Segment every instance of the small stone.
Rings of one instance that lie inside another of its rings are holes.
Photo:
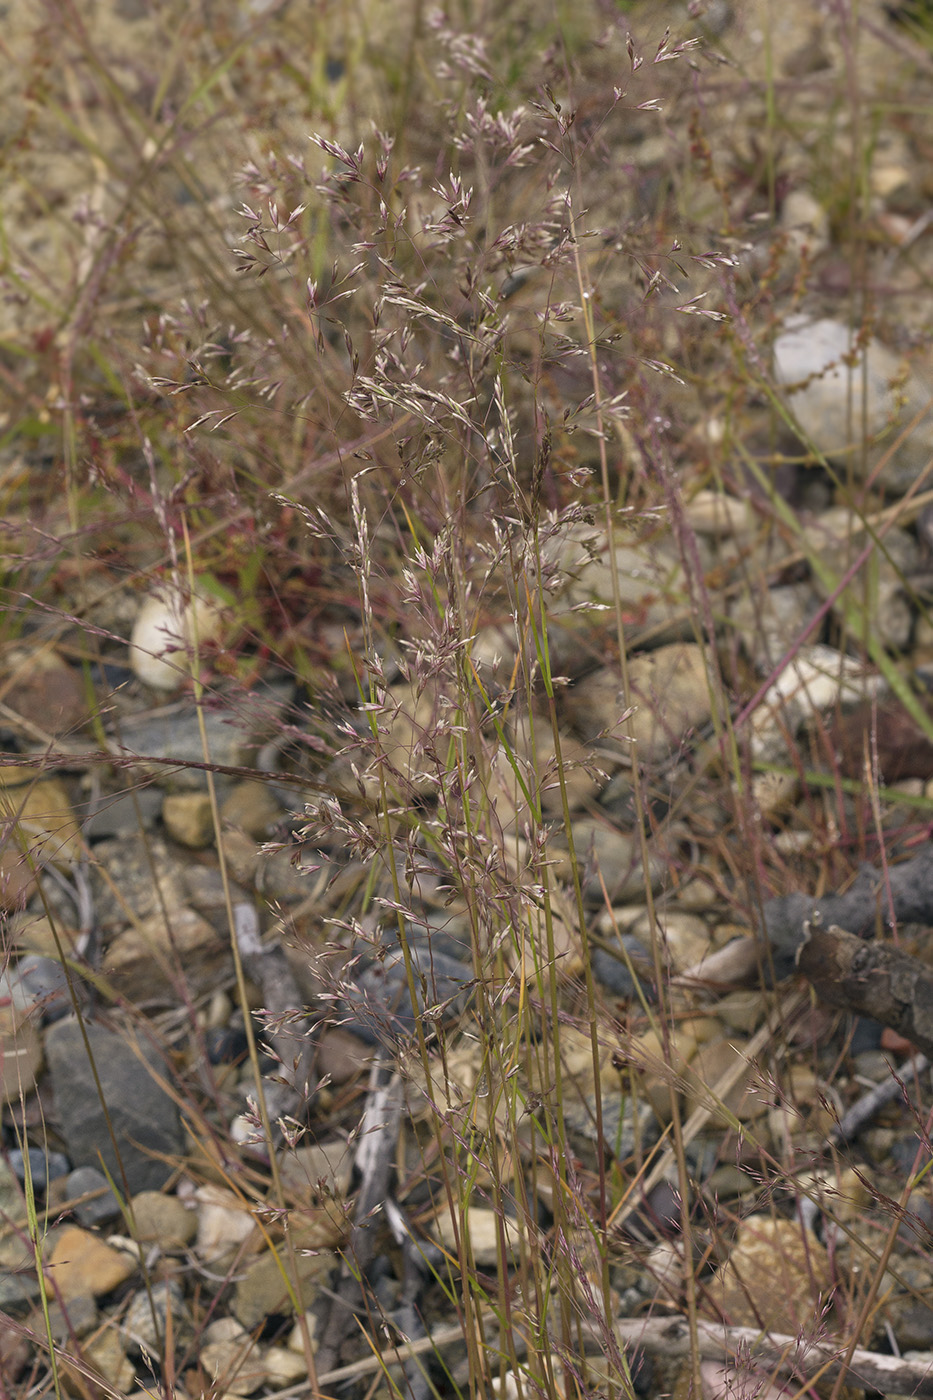
[[[58,1019],[70,1009],[70,1002],[67,977],[59,960],[30,953],[22,956],[14,968],[6,969],[0,977],[0,1005],[9,997],[15,1009],[25,1014],[36,1009],[46,1023]]]
[[[806,189],[795,189],[786,194],[781,211],[781,226],[788,234],[790,245],[798,255],[806,251],[811,258],[823,251],[829,244],[830,230],[829,217],[825,208]]]
[[[108,1391],[126,1394],[134,1382],[136,1370],[124,1353],[115,1331],[107,1330],[83,1344],[81,1351],[83,1361],[106,1382]],[[88,1382],[84,1373],[63,1356],[60,1361],[61,1373],[64,1388],[75,1396],[82,1397],[88,1393]]]
[[[266,1383],[267,1374],[264,1362],[254,1340],[244,1332],[242,1339],[234,1339],[209,1343],[200,1350],[199,1359],[206,1372],[211,1376],[220,1392],[234,1396],[249,1396]]]
[[[595,948],[592,954],[592,967],[594,974],[605,988],[615,996],[628,1000],[638,995],[639,987],[651,997],[654,977],[654,967],[640,939],[630,934],[623,934],[620,939],[621,947],[619,951]]]
[[[244,1341],[248,1335],[245,1328],[233,1316],[217,1317],[205,1327],[202,1336],[202,1344],[205,1345],[231,1341]]]
[[[211,845],[214,839],[214,829],[211,802],[208,794],[192,792],[166,795],[162,808],[162,819],[169,836],[179,844],[192,849],[202,849]]]
[[[266,841],[271,832],[283,818],[283,807],[267,783],[251,780],[247,780],[234,785],[222,805],[221,814],[224,824],[242,831],[257,841]]]
[[[288,1348],[277,1346],[267,1348],[264,1359],[268,1384],[275,1389],[281,1389],[299,1382],[308,1374],[304,1355]]]
[[[70,1164],[64,1154],[55,1152],[45,1152],[38,1148],[28,1148],[29,1172],[35,1189],[41,1192],[45,1191],[48,1183],[68,1174],[70,1170]],[[19,1181],[26,1181],[26,1160],[21,1149],[16,1148],[9,1151],[8,1156],[9,1164]]]
[[[710,935],[706,923],[697,915],[674,909],[662,909],[655,915],[655,927],[657,935],[661,938],[663,964],[675,972],[679,972],[700,963],[710,950]],[[630,933],[640,939],[649,957],[651,952],[651,942],[655,934],[650,916],[647,912],[630,925]]]
[[[763,1024],[769,1011],[771,1000],[768,994],[758,990],[738,990],[718,999],[716,1003],[716,1016],[731,1028],[750,1034],[759,1026]]]
[[[67,1344],[72,1335],[80,1340],[91,1333],[97,1325],[99,1317],[99,1311],[93,1298],[87,1294],[80,1294],[60,1305],[57,1301],[50,1301],[49,1310],[50,1329],[54,1340],[60,1344]],[[34,1320],[43,1329],[44,1322],[39,1314]]]
[[[26,1311],[39,1295],[39,1285],[34,1271],[30,1272],[13,1272],[0,1268],[0,1310],[13,1313],[20,1313]]]
[[[21,911],[36,890],[36,879],[34,870],[25,856],[12,846],[5,846],[0,852],[0,908],[6,911]]]
[[[18,1012],[9,1004],[0,1007],[0,1103],[11,1103],[29,1095],[35,1086],[36,1077],[42,1064],[43,1056],[42,1045],[36,1022],[36,1017]]]
[[[130,642],[129,661],[136,676],[146,684],[161,691],[174,691],[190,675],[199,650],[204,643],[215,640],[223,629],[223,611],[216,600],[206,595],[184,595],[178,590],[164,587],[143,600],[134,623]]]
[[[782,763],[787,761],[788,743],[812,717],[839,704],[863,702],[867,691],[871,693],[871,680],[858,660],[824,644],[800,647],[793,659],[766,692],[751,721],[753,755],[758,761]]]
[[[131,1301],[120,1326],[120,1340],[127,1353],[134,1356],[149,1353],[156,1356],[163,1355],[167,1331],[167,1318],[171,1312],[171,1330],[176,1349],[188,1346],[193,1336],[193,1328],[189,1311],[185,1303],[181,1286],[175,1279],[153,1283],[150,1292],[142,1290]]]
[[[0,1218],[11,1223],[26,1219],[26,1208],[21,1186],[15,1174],[7,1163],[0,1159]]]
[[[62,1297],[66,1299],[85,1293],[95,1298],[101,1297],[126,1280],[135,1270],[135,1262],[123,1252],[112,1248],[98,1236],[78,1226],[65,1226],[62,1231],[49,1258],[45,1264],[46,1269]]]
[[[435,1219],[434,1233],[440,1244],[456,1257],[458,1233],[465,1229],[467,1240],[467,1253],[479,1267],[497,1267],[500,1260],[500,1248],[504,1253],[504,1262],[508,1265],[515,1263],[520,1251],[521,1234],[516,1221],[493,1210],[481,1207],[468,1207],[463,1218],[452,1216],[449,1206],[444,1208]]]
[[[237,1195],[218,1186],[207,1185],[198,1188],[194,1194],[199,1206],[195,1250],[204,1263],[214,1263],[238,1248],[256,1229],[256,1220]]]
[[[644,897],[645,876],[640,857],[640,845],[630,833],[621,831],[609,823],[593,817],[579,817],[572,822],[574,846],[579,867],[584,877],[583,888],[586,902],[604,907],[606,895],[613,904]],[[572,874],[569,852],[554,843],[548,852],[558,878],[570,882]],[[652,858],[649,877],[652,889],[657,889],[669,872],[661,858]]]
[[[104,959],[103,970],[125,996],[136,1002],[171,992],[183,976],[191,990],[198,991],[221,979],[227,970],[229,958],[218,935],[209,921],[189,907],[182,906],[169,910],[170,932],[162,913],[154,914],[121,931],[110,945]]]
[[[152,831],[161,812],[163,795],[157,786],[137,786],[130,790],[109,794],[103,798],[84,822],[82,828],[86,841],[95,844],[106,839],[132,837],[143,831]]]
[[[705,648],[695,644],[685,643],[668,645],[632,658],[628,666],[631,700],[638,708],[622,728],[634,741],[638,760],[651,762],[667,758],[695,738],[696,731],[709,721],[711,713],[711,682]]]
[[[331,1142],[301,1145],[281,1153],[279,1161],[281,1180],[291,1189],[311,1198],[329,1197],[343,1202],[348,1194],[353,1167],[353,1155],[345,1142],[336,1139]]]
[[[290,1351],[304,1356],[305,1350],[305,1328],[311,1344],[312,1351],[316,1352],[319,1344],[317,1338],[317,1318],[313,1312],[309,1311],[304,1314],[304,1327],[300,1318],[296,1320],[288,1338],[287,1346]]]
[[[691,1064],[688,1077],[688,1112],[701,1108],[710,1108],[710,1121],[727,1127],[733,1117],[742,1122],[749,1121],[765,1111],[766,1105],[760,1093],[754,1092],[760,1076],[757,1066],[746,1057],[741,1041],[731,1039],[700,1046]],[[717,1098],[724,1108],[719,1108],[711,1093],[726,1075],[737,1076],[731,1087],[720,1091]]]
[[[58,778],[31,782],[28,786],[11,789],[0,784],[0,810],[5,820],[15,823],[16,831],[30,853],[30,863],[50,862],[66,867],[79,858],[81,851],[81,833],[67,790]]]
[[[321,1076],[327,1076],[334,1085],[345,1084],[369,1069],[373,1060],[373,1046],[343,1027],[332,1027],[324,1032],[318,1047],[317,1058],[317,1067]]]
[[[121,1204],[106,1177],[97,1167],[85,1166],[76,1169],[69,1174],[64,1184],[67,1200],[75,1201],[74,1212],[80,1224],[87,1228],[109,1222],[121,1216],[122,1212]]]
[[[43,731],[58,737],[81,729],[89,718],[86,692],[80,673],[53,650],[16,651],[7,658],[4,670],[7,674],[3,686],[4,704],[29,721],[40,725]]]
[[[852,329],[840,321],[792,316],[773,347],[777,380],[789,389],[787,402],[805,437],[824,455],[847,466],[857,477],[870,472],[880,486],[893,493],[904,494],[927,466],[931,444],[929,419],[922,422],[892,450],[895,440],[914,416],[923,411],[930,397],[929,390],[900,358],[874,339],[861,348]]]
[[[283,1267],[291,1282],[293,1290],[303,1307],[307,1307],[318,1287],[326,1285],[336,1259],[335,1252],[325,1249],[319,1249],[312,1253],[299,1253],[296,1258],[297,1280],[294,1275],[289,1260],[283,1256],[278,1259],[268,1252],[248,1266],[245,1274],[237,1284],[233,1306],[234,1315],[244,1327],[251,1330],[271,1314],[291,1313],[292,1305],[282,1274]]]
[[[45,1036],[57,1117],[70,1159],[76,1165],[98,1165],[101,1156],[114,1181],[122,1182],[124,1172],[130,1191],[159,1188],[171,1174],[172,1166],[165,1158],[181,1153],[183,1144],[176,1105],[155,1078],[165,1073],[164,1065],[143,1042],[137,1052],[125,1039],[99,1025],[87,1024],[82,1031],[71,1017],[51,1026]],[[98,1083],[91,1071],[84,1040],[86,1034],[110,1117],[106,1116],[100,1102]],[[120,1162],[116,1158],[111,1131],[120,1145]],[[147,1061],[148,1054],[155,1058],[151,1073]]]
[[[756,515],[750,503],[713,490],[700,490],[685,504],[684,511],[687,522],[697,533],[719,538],[733,539],[738,535],[753,532],[756,527]]]
[[[717,1272],[709,1289],[709,1299],[717,1323],[722,1316],[728,1325],[756,1327],[791,1335],[806,1334],[833,1290],[833,1276],[826,1250],[813,1234],[794,1220],[755,1215],[742,1222],[728,1260]]]
[[[150,1191],[139,1193],[132,1198],[131,1205],[135,1236],[141,1243],[158,1243],[163,1250],[177,1250],[182,1248],[194,1238],[198,1228],[198,1213],[194,1210],[189,1210],[177,1196]]]

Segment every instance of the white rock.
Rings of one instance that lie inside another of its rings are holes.
[[[243,1338],[212,1342],[202,1348],[199,1354],[201,1364],[220,1390],[231,1396],[249,1396],[267,1381],[266,1368],[253,1340],[247,1333]]]
[[[307,1365],[303,1356],[292,1350],[277,1345],[268,1348],[263,1359],[265,1367],[267,1383],[275,1389],[281,1389],[299,1382],[307,1375]]]
[[[183,596],[179,591],[166,587],[153,592],[143,600],[133,626],[129,650],[130,665],[138,678],[155,689],[173,691],[190,674],[192,650],[207,641],[216,640],[221,633],[223,621],[222,610],[218,601],[205,595]]]
[[[500,1236],[500,1219],[502,1228],[501,1236],[506,1264],[515,1262],[519,1256],[520,1242],[519,1227],[515,1221],[490,1209],[479,1207],[468,1207],[465,1213],[466,1228],[469,1240],[469,1252],[477,1266],[485,1268],[498,1266],[499,1258]],[[439,1213],[435,1223],[435,1233],[441,1244],[452,1253],[456,1253],[456,1226],[448,1206]]]
[[[864,350],[856,350],[854,333],[843,323],[829,319],[811,320],[796,316],[788,319],[785,331],[774,343],[774,362],[777,381],[789,389],[787,403],[806,439],[825,456],[848,466],[857,477],[872,473],[886,456],[901,430],[932,398],[929,390],[899,357],[873,339]],[[907,490],[927,464],[933,444],[933,419],[926,417],[882,466],[877,481],[894,494]]]
[[[685,506],[684,513],[688,524],[699,534],[716,538],[733,537],[754,531],[756,524],[755,512],[750,502],[733,497],[721,492],[703,489],[697,492]]]
[[[198,1255],[204,1262],[214,1261],[244,1241],[252,1232],[255,1226],[255,1219],[235,1194],[217,1186],[206,1185],[197,1189],[195,1196],[199,1204],[198,1230],[195,1248]]]
[[[802,647],[769,688],[751,719],[753,756],[763,762],[784,762],[787,756],[787,739],[794,737],[809,719],[839,703],[855,703],[880,689],[880,678],[866,676],[861,662],[827,646]]]
[[[797,253],[807,250],[812,257],[828,246],[830,232],[829,217],[824,207],[805,189],[797,189],[789,192],[784,200],[781,211],[781,226],[788,232],[791,245]]]
[[[677,973],[699,962],[710,952],[710,932],[704,920],[697,915],[675,909],[657,911],[655,923],[662,942],[663,962]],[[632,924],[631,931],[650,952],[653,935],[652,920],[646,912]]]

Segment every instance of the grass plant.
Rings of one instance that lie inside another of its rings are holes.
[[[794,402],[775,386],[766,345],[788,313],[826,289],[780,219],[789,186],[808,187],[829,211],[853,274],[839,316],[869,329],[879,316],[874,248],[885,227],[870,199],[873,150],[896,100],[862,59],[888,32],[846,3],[824,19],[830,67],[796,74],[767,3],[763,61],[744,17],[718,37],[713,13],[663,16],[644,6],[424,8],[165,5],[84,7],[48,0],[3,41],[20,74],[3,147],[12,200],[0,223],[0,491],[4,564],[0,707],[11,767],[27,766],[36,789],[58,774],[90,809],[184,767],[204,773],[232,970],[225,983],[244,1024],[254,1091],[248,1109],[203,1052],[212,1003],[171,931],[170,875],[152,846],[149,871],[167,931],[174,1004],[137,1007],[97,954],[94,914],[75,917],[25,821],[25,791],[4,778],[3,880],[42,902],[58,956],[92,991],[75,1009],[162,1041],[165,1082],[181,1107],[191,1147],[177,1178],[227,1189],[276,1259],[290,1316],[252,1324],[256,1344],[281,1343],[298,1317],[309,1380],[285,1394],[538,1397],[708,1393],[702,1323],[743,1216],[825,1217],[840,1350],[869,1346],[890,1279],[915,1287],[891,1259],[911,1190],[870,1185],[874,1235],[839,1204],[847,1163],[824,1148],[832,1093],[806,993],[761,984],[758,1019],[745,1038],[764,1112],[738,1117],[732,1094],[748,1063],[696,1071],[714,1011],[671,974],[666,918],[691,896],[712,926],[755,927],[766,899],[794,888],[823,895],[929,828],[930,797],[886,786],[868,747],[864,775],[844,775],[822,728],[788,737],[787,761],[754,749],[761,708],[817,639],[867,663],[927,738],[933,727],[908,663],[877,630],[879,560],[901,569],[885,538],[928,508],[923,483],[893,504],[791,438]],[[224,619],[218,636],[188,635],[176,695],[198,714],[200,757],[141,766],[128,757],[128,637],[141,598],[160,590],[185,601],[208,595]],[[191,1329],[159,1321],[152,1286],[185,1270],[165,1257],[145,1263],[146,1287],[161,1351],[135,1364],[150,1393],[223,1392],[199,1359],[208,1327],[231,1312],[252,1245],[212,1272],[189,1257]],[[710,720],[662,761],[640,759],[632,657],[674,639],[703,649]],[[338,1216],[344,1282],[367,1278],[374,1238],[422,1275],[423,1338],[369,1286],[347,1335],[360,1343],[350,1361],[307,1316],[327,1296],[301,1272]],[[265,1011],[238,938],[237,889],[283,853],[309,881],[304,903],[273,894],[263,912],[266,949],[284,941],[317,978],[314,1005]],[[362,1212],[351,1196],[296,1192],[281,1148],[341,1137],[363,1161],[401,1101],[405,1126],[391,1152],[393,1196]],[[50,1292],[40,1269],[40,1313],[9,1314],[10,1334],[29,1355],[2,1393],[119,1394],[52,1325]],[[780,656],[749,655],[736,607],[806,573],[823,599]],[[291,1119],[297,1065],[341,1019],[368,1023],[375,1063],[369,1081],[318,1079]],[[18,666],[45,648],[67,661],[94,713],[64,725],[14,706]],[[616,1318],[637,1293],[645,1316],[673,1308],[685,1315],[690,1361],[645,1381],[644,1358],[620,1343]],[[860,530],[841,569],[825,558],[785,477],[805,452],[816,498],[848,507]],[[260,846],[230,832],[221,787],[247,775],[291,799],[291,812]],[[606,664],[619,668],[618,708],[599,743],[584,749],[567,724],[568,695]],[[707,488],[751,500],[758,534],[708,544],[694,526],[693,501]],[[618,897],[577,822],[582,809],[630,841],[638,897]],[[26,1171],[25,1216],[34,1249],[71,1207]],[[4,1095],[4,1146],[46,1139],[26,1096]],[[752,1184],[728,1204],[699,1186],[710,1151]],[[617,949],[636,987],[624,1004],[595,975],[595,950]],[[243,726],[270,714],[247,756],[219,752],[218,712]],[[90,820],[72,833],[65,876],[102,865]],[[760,801],[763,774],[799,785],[794,822]],[[649,977],[632,961],[618,910],[644,913]],[[660,1119],[660,1138],[615,1148],[647,1098]],[[3,955],[13,968],[28,924],[9,893]],[[889,49],[909,85],[924,61],[895,30]],[[657,589],[633,591],[623,547],[657,571]],[[670,1183],[670,1221],[646,1227],[648,1193]],[[930,624],[922,588],[900,570],[919,633]],[[895,108],[915,142],[927,139],[928,109]],[[624,797],[599,805],[623,754]],[[830,1301],[813,1281],[813,1334]],[[125,898],[106,869],[94,888]],[[374,968],[400,1004],[379,1001]]]

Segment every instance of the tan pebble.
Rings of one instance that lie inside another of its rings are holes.
[[[221,814],[223,822],[244,832],[255,840],[262,841],[267,839],[271,830],[281,819],[283,812],[281,804],[267,784],[252,780],[236,783],[222,805]]]
[[[755,529],[756,517],[750,503],[712,490],[701,490],[696,493],[685,506],[686,519],[697,533],[717,538],[732,537]]]
[[[706,650],[695,643],[678,643],[661,647],[633,658],[628,665],[631,700],[638,708],[623,728],[635,742],[639,760],[664,759],[711,717],[711,697]]]
[[[193,909],[183,906],[169,912],[170,932],[161,913],[151,915],[122,930],[111,943],[104,958],[103,971],[117,983],[124,996],[140,999],[170,990],[175,986],[179,973],[177,962],[181,960],[185,976],[195,986],[208,976],[213,978],[223,946],[213,926]]]
[[[717,1017],[732,1029],[750,1033],[763,1023],[768,1011],[769,999],[764,992],[754,990],[733,992],[717,1000],[716,1007]]]
[[[97,1235],[76,1226],[65,1226],[58,1238],[51,1255],[46,1262],[46,1271],[65,1299],[84,1293],[98,1299],[131,1276],[137,1266],[135,1260],[125,1253],[112,1248]]]
[[[317,1056],[317,1066],[319,1074],[328,1076],[335,1085],[344,1084],[369,1068],[373,1058],[373,1047],[340,1026],[325,1031],[319,1044]]]
[[[227,1316],[215,1319],[204,1328],[202,1339],[203,1345],[234,1341],[245,1341],[248,1337],[248,1333],[241,1323],[234,1317]]]
[[[767,1108],[762,1096],[755,1091],[760,1076],[756,1065],[747,1058],[743,1044],[739,1040],[729,1039],[702,1046],[690,1067],[690,1087],[688,1093],[688,1105],[691,1112],[701,1107],[711,1109],[711,1121],[728,1126],[733,1118],[748,1121],[762,1114]],[[720,1109],[716,1101],[724,1105]]]
[[[279,1159],[281,1179],[285,1185],[307,1196],[335,1196],[342,1199],[348,1194],[353,1167],[352,1152],[343,1141],[336,1139],[330,1142],[304,1145],[282,1152]]]
[[[198,1225],[198,1215],[196,1210],[190,1210],[175,1196],[153,1191],[145,1191],[133,1196],[131,1204],[136,1236],[142,1242],[158,1242],[163,1249],[180,1249],[194,1238]]]
[[[179,844],[191,849],[202,849],[212,844],[214,837],[214,826],[210,797],[205,793],[181,793],[166,795],[162,807],[162,819],[169,836]]]
[[[299,1243],[296,1238],[295,1274],[287,1258],[267,1252],[249,1264],[237,1282],[233,1303],[233,1310],[237,1319],[247,1328],[253,1328],[272,1312],[288,1312],[292,1310],[291,1295],[283,1277],[283,1268],[291,1281],[292,1293],[307,1307],[313,1299],[316,1289],[328,1281],[337,1256],[329,1249],[305,1242],[306,1237]]]
[[[58,779],[46,779],[12,791],[0,787],[0,812],[5,820],[14,823],[17,834],[30,853],[30,863],[52,862],[58,865],[70,866],[80,856],[81,848],[80,828],[64,784]]]
[[[794,1335],[812,1326],[832,1288],[832,1274],[826,1250],[811,1232],[794,1220],[755,1215],[747,1218],[740,1226],[729,1259],[718,1271],[709,1289],[709,1302],[716,1311],[716,1321],[722,1316],[728,1325],[757,1327],[763,1325],[774,1331]]]

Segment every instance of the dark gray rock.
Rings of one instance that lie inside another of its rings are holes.
[[[97,1025],[86,1025],[86,1031],[120,1157],[119,1163],[80,1029],[75,1019],[66,1019],[49,1028],[46,1041],[46,1055],[51,1074],[58,1120],[71,1160],[77,1166],[100,1166],[101,1157],[118,1190],[124,1189],[124,1177],[131,1193],[161,1188],[173,1170],[158,1156],[180,1154],[184,1146],[176,1105],[145,1066],[149,1058],[157,1075],[160,1066],[156,1056],[142,1045],[139,1059],[123,1038]]]
[[[341,1021],[341,1025],[370,1044],[393,1044],[400,1037],[411,1035],[415,1029],[415,1020],[403,953],[397,945],[388,951],[381,961],[374,961],[364,968],[353,985],[343,985],[342,990],[350,1015]],[[410,945],[418,1015],[425,1019],[426,1029],[462,1014],[473,982],[472,968],[457,958],[436,950],[426,942],[416,941]]]
[[[623,954],[617,954],[602,948],[595,948],[592,957],[593,973],[603,986],[616,997],[632,1000],[639,992]],[[653,964],[642,942],[632,934],[621,935],[621,942],[638,977],[643,993],[653,1000],[654,996],[653,986],[654,972]]]
[[[28,1148],[29,1168],[34,1188],[44,1192],[46,1183],[67,1174],[70,1170],[70,1164],[63,1154],[55,1152],[47,1153],[38,1148]],[[11,1149],[8,1154],[9,1165],[19,1181],[26,1182],[26,1165],[23,1152],[19,1149]]]
[[[39,1295],[39,1286],[35,1271],[18,1273],[3,1269],[0,1273],[0,1311],[15,1313],[23,1313],[29,1310]]]

